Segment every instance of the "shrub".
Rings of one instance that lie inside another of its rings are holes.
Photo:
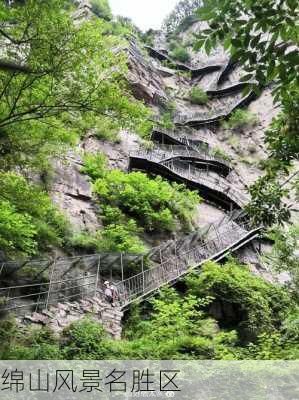
[[[193,105],[194,104],[202,105],[207,103],[209,99],[208,95],[199,87],[193,87],[190,91],[189,95],[190,97],[190,101]]]
[[[91,0],[92,11],[99,17],[109,21],[112,19],[112,15],[111,10],[109,5],[108,0]]]
[[[65,359],[79,359],[83,360],[92,359],[104,359],[109,353],[109,349],[107,345],[107,335],[102,326],[88,318],[85,318],[84,320],[74,323],[64,331],[65,338],[63,353]]]
[[[107,166],[107,157],[102,153],[99,153],[95,154],[89,154],[85,155],[83,161],[84,161],[84,165],[81,170],[84,173],[88,175],[93,179],[91,180],[95,180],[104,176]]]
[[[22,255],[26,254],[31,255],[36,253],[37,249],[37,231],[32,221],[32,219],[29,215],[18,213],[13,205],[6,201],[0,201],[0,249],[9,255],[14,253]]]
[[[159,125],[160,125],[166,129],[173,130],[175,126],[173,119],[173,117],[172,113],[166,112],[164,113],[163,113],[159,121]]]
[[[224,266],[211,262],[205,264],[200,275],[194,275],[187,277],[186,281],[191,294],[200,297],[210,296],[217,302],[234,306],[236,312],[239,316],[238,329],[245,328],[256,334],[266,331],[270,332],[275,328],[277,328],[286,315],[291,301],[289,295],[280,287],[269,283],[259,277],[254,276],[246,266],[242,266],[233,260],[229,260]]]
[[[240,109],[236,109],[231,115],[228,120],[223,123],[223,127],[230,129],[236,129],[241,128],[247,126],[255,126],[258,122],[259,121],[257,115],[248,111]]]
[[[187,50],[183,47],[176,47],[170,54],[170,56],[175,60],[179,61],[183,63],[187,63],[190,62],[190,55]]]
[[[93,235],[87,232],[75,232],[69,240],[68,245],[69,247],[90,252],[94,252],[99,250],[100,248],[100,243],[99,235],[95,234],[96,235]]]
[[[216,147],[212,149],[212,154],[216,157],[222,158],[222,159],[227,161],[231,161],[231,156],[226,153],[225,151],[218,147]]]
[[[125,252],[134,254],[138,254],[145,253],[146,249],[141,239],[137,235],[140,231],[137,226],[134,220],[130,219],[126,224],[118,224],[116,223],[107,225],[101,232],[100,249],[101,251],[110,252]]]
[[[111,142],[116,142],[120,139],[118,137],[119,125],[118,123],[108,118],[100,118],[99,120],[98,118],[95,128],[95,135],[98,139]]]
[[[68,226],[64,217],[56,208],[52,203],[48,195],[44,192],[36,185],[30,184],[22,177],[14,173],[0,173],[0,185],[1,189],[0,198],[0,241],[2,249],[9,255],[33,255],[39,250],[46,250],[49,245],[59,245],[63,243],[64,239],[68,234]]]
[[[171,184],[159,177],[152,179],[145,174],[140,172],[134,172],[127,174],[118,170],[112,170],[107,172],[104,178],[97,180],[94,185],[94,190],[104,204],[119,208],[125,214],[136,219],[140,225],[148,231],[172,231],[176,228],[177,222],[181,222],[184,226],[189,228],[194,211],[200,199],[196,193],[188,190],[182,185],[175,184]]]

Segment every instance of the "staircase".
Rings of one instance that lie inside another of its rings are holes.
[[[218,227],[213,227],[212,231],[206,240],[191,247],[189,241],[177,245],[173,245],[172,251],[165,260],[162,256],[160,265],[144,271],[116,284],[123,310],[134,301],[141,301],[150,296],[156,291],[166,285],[172,285],[191,271],[197,269],[204,263],[210,260],[219,261],[232,252],[235,251],[258,237],[261,228],[252,228],[247,224],[242,225],[236,224],[233,220]]]
[[[187,162],[182,161],[178,159],[162,160],[153,153],[144,153],[135,153],[130,156],[130,162],[129,167],[130,169],[146,171],[162,176],[167,179],[180,183],[184,183],[189,188],[198,191],[203,198],[216,204],[225,209],[230,211],[235,208],[240,209],[244,207],[248,202],[250,200],[245,191],[238,190],[226,179],[220,176],[216,173],[199,169]]]

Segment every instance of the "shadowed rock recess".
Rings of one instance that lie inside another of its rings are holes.
[[[201,53],[195,54],[190,49],[191,61],[186,63],[176,61],[170,54],[165,36],[157,34],[155,43],[160,43],[158,47],[139,44],[131,37],[127,47],[116,50],[125,52],[128,56],[128,81],[135,97],[153,109],[155,124],[151,137],[152,145],[147,148],[134,132],[120,132],[118,143],[110,143],[98,139],[91,133],[78,144],[78,149],[71,151],[65,160],[55,162],[55,172],[51,189],[52,197],[57,205],[66,213],[75,229],[94,232],[102,228],[98,216],[98,210],[89,178],[80,172],[83,162],[79,152],[85,150],[91,153],[104,152],[107,156],[109,166],[127,171],[139,170],[152,175],[159,175],[170,181],[184,184],[199,193],[204,201],[198,207],[195,232],[189,234],[166,238],[163,242],[158,238],[152,237],[155,246],[144,255],[116,254],[105,253],[89,256],[81,255],[67,258],[62,252],[59,257],[43,260],[8,262],[0,265],[0,269],[5,285],[1,295],[6,299],[1,311],[15,311],[20,325],[36,324],[49,326],[57,332],[89,313],[115,338],[121,338],[121,320],[125,309],[134,301],[144,301],[166,284],[173,285],[191,269],[195,270],[208,260],[220,261],[232,252],[241,259],[249,258],[253,272],[269,277],[269,273],[260,265],[257,248],[262,251],[264,245],[260,237],[261,227],[252,226],[244,211],[244,207],[250,200],[246,187],[261,173],[257,162],[246,162],[248,144],[256,144],[256,161],[266,158],[262,140],[262,133],[275,113],[271,98],[266,90],[258,99],[251,90],[244,95],[245,83],[241,81],[242,67],[237,63],[232,63],[227,53],[219,47],[209,56]],[[228,133],[223,123],[235,110],[246,107],[250,110],[259,110],[259,119],[255,126],[250,126]],[[118,299],[114,308],[105,301],[102,283],[107,279],[117,287]],[[209,96],[204,104],[195,104],[189,100],[189,91],[196,86]],[[33,275],[35,284],[24,278],[19,278],[13,286],[9,286],[10,277],[29,267]],[[167,128],[160,123],[169,103],[174,105],[172,113],[172,126]],[[77,11],[76,18],[87,17],[91,9],[85,4]],[[191,28],[181,34],[182,38],[188,37],[196,27],[194,23]]]

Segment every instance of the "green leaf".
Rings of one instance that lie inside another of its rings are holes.
[[[224,42],[224,47],[227,51],[231,46],[231,36],[227,36]]]
[[[210,53],[212,48],[212,44],[210,39],[208,37],[205,42],[205,43],[204,47],[207,54],[208,56]]]
[[[240,78],[240,81],[244,82],[249,81],[252,79],[253,75],[252,74],[248,74],[243,76]]]

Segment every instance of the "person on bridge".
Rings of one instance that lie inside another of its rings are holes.
[[[113,305],[113,300],[114,302],[113,295],[113,291],[111,287],[110,288],[110,284],[109,281],[105,281],[104,284],[105,288],[104,292],[105,296],[106,299],[109,304]]]

